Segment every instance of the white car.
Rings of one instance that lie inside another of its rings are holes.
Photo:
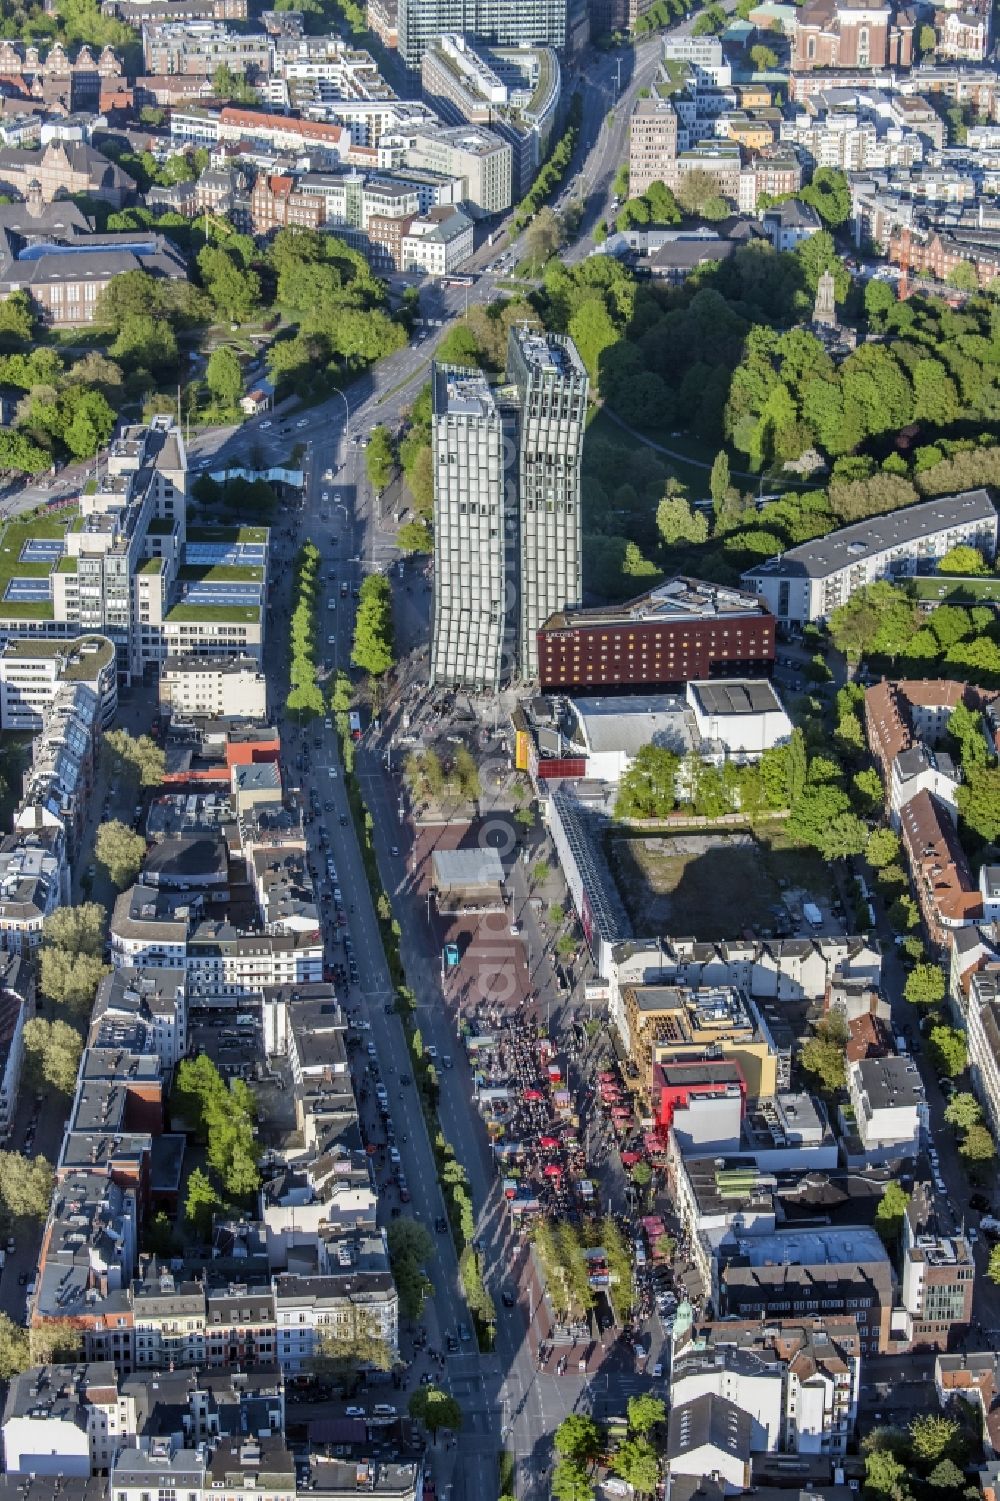
[[[269,429],[272,425],[271,420],[265,420],[260,423],[260,430],[265,430]]]
[[[335,492],[334,497],[334,503],[339,505],[342,501],[342,497],[340,492]]]
[[[325,503],[329,501],[329,492],[326,490],[324,490],[321,495],[321,500]]]
[[[358,1406],[347,1406],[345,1409],[345,1415],[350,1418],[366,1418],[366,1410]]]
[[[296,428],[300,429],[305,428],[308,424],[308,419],[302,418],[296,422]]]
[[[328,769],[330,777],[336,779],[338,775],[337,768],[331,765]]]
[[[336,635],[329,635],[327,639],[328,645],[335,646],[337,641]]]

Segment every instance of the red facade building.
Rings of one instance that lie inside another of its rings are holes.
[[[736,1086],[741,1094],[741,1115],[746,1109],[746,1083],[742,1072],[737,1063],[730,1060],[692,1059],[653,1064],[652,1079],[653,1106],[657,1128],[665,1135],[672,1127],[675,1110],[688,1108],[692,1096],[724,1096]]]
[[[700,679],[771,674],[775,652],[775,619],[756,596],[736,589],[678,576],[643,596],[616,607],[559,611],[547,619],[538,633],[539,677],[543,691],[605,691],[615,685],[665,687]]]

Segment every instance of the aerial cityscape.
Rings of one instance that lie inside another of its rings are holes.
[[[2,0],[0,51],[0,1501],[854,1501],[999,1501],[1000,1474],[1000,37],[986,0],[289,0]]]

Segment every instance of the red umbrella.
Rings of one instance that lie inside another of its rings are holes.
[[[555,1164],[551,1163],[545,1166],[544,1171],[545,1176],[556,1179],[561,1178],[562,1174],[562,1168]]]
[[[629,1167],[636,1165],[641,1159],[640,1154],[635,1152],[623,1152],[621,1155],[621,1160],[624,1166]]]
[[[599,1083],[616,1083],[616,1075],[611,1071],[604,1071],[599,1074]]]
[[[540,1138],[540,1146],[548,1150],[558,1149],[559,1144],[558,1139],[550,1136],[544,1136]]]
[[[544,1096],[542,1092],[533,1088],[523,1090],[523,1099],[526,1101],[534,1101],[539,1102],[543,1100]]]

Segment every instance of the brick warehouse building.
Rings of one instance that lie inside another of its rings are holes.
[[[639,598],[606,609],[561,610],[548,617],[538,632],[539,679],[543,690],[603,691],[613,685],[662,687],[695,679],[771,674],[775,652],[775,619],[759,599],[745,591],[678,576]]]

